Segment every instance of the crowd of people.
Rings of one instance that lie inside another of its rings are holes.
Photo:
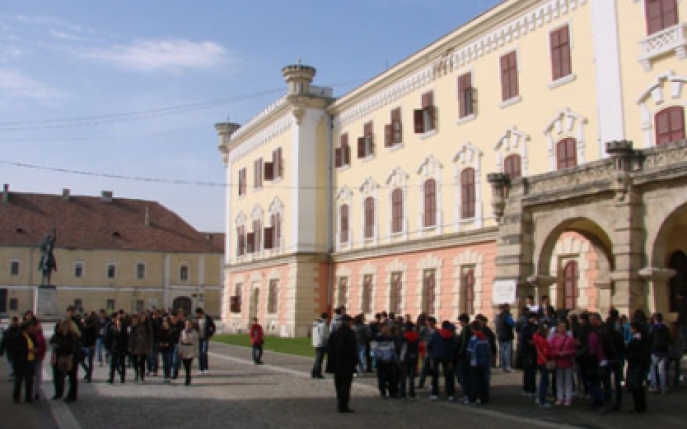
[[[678,300],[678,321],[672,330],[664,322],[663,315],[657,312],[649,317],[641,310],[637,310],[629,317],[612,308],[605,317],[595,312],[557,312],[544,295],[538,305],[531,296],[515,319],[508,304],[501,305],[493,323],[479,313],[471,320],[468,314],[461,314],[456,324],[446,320],[439,323],[433,316],[422,314],[414,319],[385,312],[378,313],[368,324],[363,315],[349,316],[344,307],[336,308],[333,317],[324,312],[313,324],[311,336],[316,358],[311,371],[311,378],[324,378],[323,371],[334,374],[339,412],[349,412],[350,388],[353,378],[375,372],[381,398],[416,399],[416,390],[425,388],[426,379],[430,379],[430,401],[438,401],[441,386],[447,400],[460,402],[468,406],[489,404],[492,371],[512,372],[514,368],[522,369],[522,395],[533,399],[541,409],[573,406],[574,402],[583,403],[600,413],[620,411],[624,391],[632,396],[632,412],[643,413],[647,410],[645,392],[666,394],[670,385],[679,385],[682,379],[680,365],[685,347],[685,332],[687,328],[687,297],[682,293]]]
[[[191,384],[192,377],[191,370],[194,359],[198,360],[199,374],[209,374],[208,349],[209,341],[216,329],[213,319],[200,308],[195,309],[195,317],[188,316],[182,311],[153,309],[136,314],[129,314],[122,310],[109,314],[103,309],[81,315],[71,306],[66,309],[66,317],[55,325],[54,333],[48,341],[44,336],[41,321],[29,310],[20,318],[14,315],[3,335],[0,350],[0,356],[6,353],[10,375],[14,380],[13,399],[15,403],[21,403],[21,391],[23,386],[25,402],[30,403],[40,398],[39,388],[42,382],[43,362],[48,355],[53,377],[54,389],[53,401],[64,399],[68,404],[78,399],[79,368],[84,369],[83,381],[90,383],[93,377],[94,365],[109,366],[107,382],[113,385],[116,376],[121,383],[126,383],[128,367],[134,371],[134,382],[145,383],[146,377],[162,375],[164,384],[170,384],[179,377],[180,370],[183,366],[185,386]],[[68,390],[65,397],[65,381],[68,381]]]

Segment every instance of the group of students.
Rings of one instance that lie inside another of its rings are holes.
[[[44,336],[40,322],[31,311],[26,312],[21,320],[16,316],[12,317],[10,325],[5,331],[0,349],[0,355],[7,353],[11,376],[14,380],[13,400],[19,404],[22,385],[25,389],[25,403],[39,398],[38,389],[42,381],[43,362],[50,346],[50,359],[55,393],[52,399],[57,400],[64,398],[65,379],[69,381],[69,389],[64,399],[68,404],[78,399],[78,370],[81,366],[84,371],[83,381],[92,382],[95,357],[100,365],[109,364],[109,375],[107,382],[113,385],[116,373],[121,383],[125,383],[127,368],[133,368],[136,382],[145,383],[146,376],[158,376],[160,357],[162,361],[163,384],[169,384],[177,378],[182,365],[185,371],[185,385],[191,384],[191,369],[194,359],[198,358],[200,375],[209,373],[208,344],[216,329],[213,319],[200,308],[195,310],[195,319],[187,318],[182,310],[177,311],[153,309],[136,314],[128,314],[122,309],[108,317],[105,311],[91,312],[81,317],[72,305],[66,309],[66,317],[55,325],[54,333],[48,342]]]
[[[312,338],[316,352],[311,377],[322,378],[323,361],[327,355],[327,372],[335,373],[335,381],[343,363],[353,376],[359,376],[366,372],[376,372],[380,397],[414,399],[418,388],[423,388],[427,377],[431,378],[430,400],[438,400],[440,375],[447,400],[473,406],[489,403],[491,373],[497,361],[502,371],[509,374],[516,366],[523,373],[522,396],[532,397],[540,408],[571,407],[574,397],[586,398],[586,403],[601,413],[621,410],[622,391],[627,390],[632,396],[633,412],[642,413],[646,411],[645,382],[650,392],[666,394],[671,376],[674,384],[681,383],[680,364],[685,343],[679,327],[671,332],[659,312],[648,318],[642,310],[635,311],[630,319],[612,308],[605,319],[597,313],[588,312],[557,314],[545,295],[537,306],[531,296],[517,321],[511,314],[508,304],[501,305],[491,328],[486,317],[477,314],[472,321],[467,313],[459,315],[457,325],[445,320],[439,325],[434,317],[422,314],[413,321],[409,315],[403,317],[383,312],[377,314],[372,322],[366,323],[362,314],[351,318],[344,307],[337,308],[330,323],[327,312],[314,322]],[[342,325],[348,331],[354,354],[345,359],[346,353],[352,353],[340,334],[337,341],[331,342]],[[348,409],[348,396],[337,383],[337,398],[340,392],[346,399],[339,402],[339,411]],[[456,396],[456,381],[462,390],[462,398]],[[516,343],[518,352],[513,360],[513,350]]]

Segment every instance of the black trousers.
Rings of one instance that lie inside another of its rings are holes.
[[[135,372],[135,379],[137,380],[139,379],[143,381],[145,380],[145,376],[146,362],[149,355],[132,355],[132,359]]]
[[[120,375],[121,382],[124,383],[126,378],[126,363],[125,365],[126,354],[123,352],[111,352],[110,363],[109,381],[113,383],[115,371]]]
[[[14,369],[15,378],[14,383],[13,399],[16,401],[20,401],[22,383],[25,387],[25,400],[28,401],[32,400],[33,390],[34,368],[34,361],[24,362],[20,365],[15,364]]]
[[[482,404],[487,404],[489,400],[489,386],[488,373],[489,367],[485,365],[486,366],[471,366],[470,368],[471,386],[472,388],[469,399],[473,403],[479,398]]]
[[[67,372],[66,374],[69,384],[69,388],[66,399],[75,400],[78,398],[78,364],[74,361],[72,370]]]
[[[336,372],[334,377],[337,399],[338,407],[339,411],[344,411],[349,408],[350,394],[351,387],[353,378],[353,374],[350,370],[345,372]]]
[[[188,385],[191,383],[191,370],[193,359],[194,358],[187,359],[183,358],[182,361],[185,372],[185,384]]]
[[[397,397],[397,393],[398,381],[396,364],[395,362],[383,361],[377,360],[377,368],[378,388],[381,396]]]
[[[53,379],[53,383],[55,391],[55,398],[62,398],[64,394],[65,378],[65,373],[59,370],[56,364],[52,366]]]
[[[316,355],[311,374],[314,377],[318,377],[322,376],[322,366],[326,352],[326,347],[317,347],[315,349]]]

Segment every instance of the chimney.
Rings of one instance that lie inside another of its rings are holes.
[[[150,227],[151,225],[151,219],[149,207],[146,207],[145,210],[145,225],[146,227]]]
[[[10,194],[9,189],[9,184],[4,184],[3,187],[2,202],[4,203],[8,203],[9,201]]]
[[[62,191],[62,200],[65,201],[69,201],[70,199],[70,189],[66,188],[65,187]]]
[[[102,191],[101,194],[101,201],[108,203],[111,203],[113,199],[113,192],[111,191]]]

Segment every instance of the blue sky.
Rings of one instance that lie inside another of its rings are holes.
[[[224,192],[221,186],[196,186],[120,179],[31,168],[15,164],[126,176],[196,182],[224,183],[224,169],[218,151],[214,123],[226,121],[244,123],[286,91],[280,69],[299,60],[318,69],[314,84],[334,86],[335,96],[344,94],[501,1],[497,0],[277,0],[252,1],[206,0],[86,1],[25,1],[0,3],[0,181],[18,192],[60,193],[64,187],[79,195],[99,195],[101,190],[113,190],[116,197],[158,200],[201,231],[223,231]]]

